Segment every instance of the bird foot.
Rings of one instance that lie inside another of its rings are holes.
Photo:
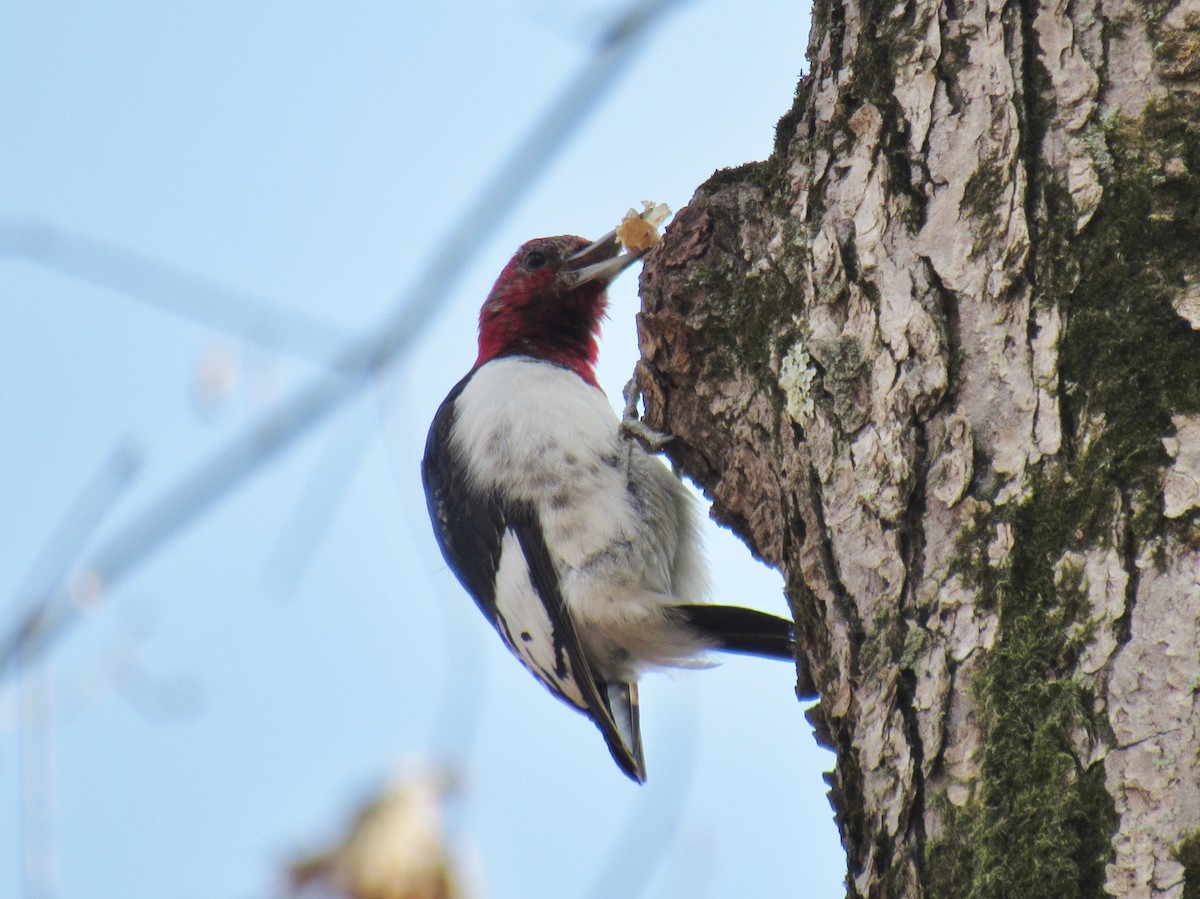
[[[635,376],[628,381],[622,392],[626,403],[621,424],[621,433],[627,438],[635,439],[650,452],[658,453],[671,441],[675,439],[673,435],[657,431],[641,420],[638,408],[642,395]]]

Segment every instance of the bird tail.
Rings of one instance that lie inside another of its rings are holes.
[[[619,767],[630,777],[641,784],[646,780],[645,759],[640,730],[639,717],[638,686],[636,682],[613,682],[602,684],[604,691],[602,697],[621,740],[615,741],[606,736],[610,750]]]
[[[671,606],[691,628],[707,640],[715,650],[789,660],[796,660],[795,630],[793,622],[761,611],[740,607],[704,604],[683,604]]]

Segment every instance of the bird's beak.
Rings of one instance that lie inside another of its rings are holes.
[[[597,280],[606,287],[617,275],[644,256],[647,251],[621,253],[622,248],[614,230],[571,256],[567,259],[566,276],[572,288]]]

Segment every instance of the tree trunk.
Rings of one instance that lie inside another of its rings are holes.
[[[764,561],[781,569],[820,703],[810,715],[818,739],[838,753],[830,792],[847,855],[849,896],[1034,897],[1200,895],[1200,378],[1200,1],[1073,0],[1066,2],[816,0],[809,64],[770,160],[716,173],[681,212],[644,268],[638,376],[650,427],[675,435],[667,454],[712,497],[714,517],[732,527]]]

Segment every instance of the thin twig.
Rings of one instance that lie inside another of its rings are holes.
[[[140,465],[135,453],[124,447],[113,453],[84,487],[33,562],[19,589],[17,609],[22,611],[18,630],[6,649],[16,663],[19,725],[18,736],[21,800],[21,835],[24,879],[27,894],[33,899],[49,899],[56,890],[56,866],[53,837],[52,806],[53,779],[50,736],[52,696],[48,673],[27,671],[32,645],[23,637],[36,631],[36,623],[47,613],[51,600],[45,593],[51,586],[62,583],[70,565],[105,516],[132,481]]]
[[[203,700],[198,687],[190,678],[176,674],[163,674],[149,669],[143,657],[145,637],[123,629],[100,653],[76,666],[69,672],[55,671],[53,685],[53,709],[31,710],[24,702],[23,686],[38,672],[22,673],[19,684],[0,692],[0,734],[15,733],[24,727],[44,727],[72,722],[92,712],[98,707],[115,699],[124,699],[136,713],[151,723],[173,722],[196,716],[203,708]]]
[[[445,670],[430,739],[431,756],[453,770],[466,771],[487,703],[489,653],[484,642],[487,628],[477,614],[472,603],[460,602],[461,596],[452,596],[446,580],[436,577],[429,585],[438,600],[433,606],[439,611],[444,648]],[[419,542],[419,535],[431,536],[423,502],[405,494],[412,482],[400,470],[401,448],[423,438],[425,428],[410,417],[390,413],[396,408],[402,409],[411,406],[411,385],[398,383],[393,379],[381,385],[377,393],[387,462],[402,500],[399,505],[403,524],[411,542]],[[439,571],[449,570],[442,564]]]
[[[44,621],[62,614],[54,610],[55,605],[72,604],[74,600],[66,583],[71,566],[108,513],[132,482],[141,466],[140,457],[126,445],[113,452],[79,494],[31,566],[17,591],[13,606],[16,611],[16,625],[0,645],[0,659],[6,667],[19,659],[29,661],[34,654],[35,637],[44,631]]]
[[[281,351],[327,364],[335,358],[338,350],[345,346],[350,333],[336,325],[274,305],[255,296],[179,270],[141,254],[34,219],[0,218],[0,260],[6,257],[31,263],[117,292],[174,315],[229,333],[274,352]]]
[[[379,425],[373,407],[361,401],[352,407],[338,424],[329,430],[326,440],[307,482],[274,545],[266,565],[266,575],[270,590],[282,600],[290,598],[301,581],[339,503],[358,469],[366,448],[372,444]]]
[[[22,676],[18,689],[20,713],[20,725],[17,733],[20,794],[20,833],[23,877],[26,899],[51,899],[57,892],[57,864],[54,835],[54,779],[51,728],[53,694],[48,671]]]
[[[369,383],[413,344],[460,278],[468,260],[571,133],[584,120],[612,82],[616,73],[628,64],[649,26],[680,0],[640,0],[626,10],[582,73],[572,82],[525,141],[495,175],[479,199],[449,235],[396,314],[378,333],[348,349],[335,365],[339,371],[320,376],[188,474],[107,541],[82,566],[90,582],[106,591],[221,499]],[[40,650],[77,620],[78,614],[65,586],[60,585],[35,621],[22,621],[0,646],[0,671],[8,670],[17,655]]]
[[[697,723],[695,706],[691,702],[674,707],[672,735],[676,749],[675,757],[663,766],[662,774],[643,789],[649,794],[637,805],[609,850],[607,857],[586,895],[591,899],[616,896],[629,897],[642,896],[664,859],[668,856],[679,831],[689,790],[695,775],[697,759]]]

